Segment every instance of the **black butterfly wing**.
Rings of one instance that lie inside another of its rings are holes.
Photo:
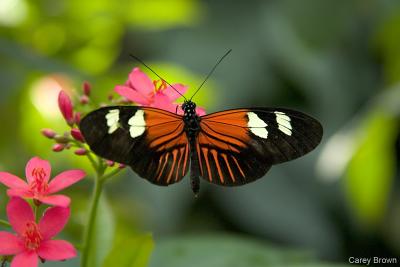
[[[189,168],[189,145],[184,130],[184,126],[182,117],[173,113],[159,109],[133,106],[115,106],[101,108],[90,113],[83,118],[79,126],[81,131],[92,151],[102,157],[110,160],[128,165],[140,176],[155,184],[162,185],[168,185],[180,181],[186,174]]]
[[[199,161],[201,177],[210,182],[221,185],[234,186],[249,183],[265,175],[272,165],[295,159],[311,151],[320,143],[323,132],[321,124],[315,119],[303,113],[287,109],[255,108],[222,111],[201,117],[200,127],[201,129],[197,139],[196,148]]]

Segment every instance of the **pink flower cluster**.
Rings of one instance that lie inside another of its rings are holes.
[[[11,263],[11,267],[34,267],[38,266],[39,259],[51,261],[64,260],[76,257],[77,253],[73,245],[66,241],[62,240],[52,240],[64,227],[68,221],[70,214],[70,198],[64,195],[54,194],[84,178],[85,174],[82,170],[71,170],[63,172],[58,175],[50,181],[51,167],[48,161],[43,160],[37,157],[33,157],[26,165],[26,182],[14,175],[6,172],[0,172],[0,182],[8,187],[7,193],[11,198],[7,206],[7,215],[10,223],[16,234],[9,233],[4,231],[0,232],[0,255],[10,256],[15,255]],[[53,206],[46,209],[43,215],[40,219],[35,217],[34,212],[30,204],[25,199],[32,199],[37,210],[41,204],[45,204]]]
[[[71,128],[69,132],[65,132],[63,135],[57,134],[53,129],[44,129],[41,131],[44,136],[50,139],[54,139],[56,142],[52,148],[54,152],[59,152],[72,147],[71,141],[75,141],[81,144],[85,143],[83,136],[77,126],[79,125],[81,117],[81,113],[74,111],[74,109],[72,101],[68,94],[61,90],[58,96],[58,105],[61,113],[67,123]],[[91,88],[89,84],[86,81],[83,86],[83,95],[79,98],[81,99],[80,103],[83,105],[89,104],[89,99]],[[87,150],[81,147],[79,147],[73,152],[77,155],[87,155]]]
[[[66,149],[68,150],[72,148],[74,149],[74,153],[79,156],[84,156],[89,154],[91,152],[87,146],[83,136],[78,127],[81,117],[81,112],[75,111],[73,103],[69,95],[63,91],[60,91],[58,98],[58,103],[59,109],[70,129],[62,134],[57,134],[54,130],[47,128],[41,131],[42,135],[46,137],[55,141],[55,143],[51,149],[55,152],[60,152]],[[84,82],[82,88],[82,94],[79,98],[79,104],[83,106],[88,105],[92,105],[92,102],[90,98],[91,90],[91,86],[88,82]],[[106,161],[104,162],[110,167],[116,166],[114,162]],[[126,166],[120,163],[117,168],[123,168]]]

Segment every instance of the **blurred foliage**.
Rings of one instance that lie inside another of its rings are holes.
[[[302,110],[318,118],[323,124],[325,133],[322,145],[309,155],[293,162],[274,167],[263,180],[238,188],[221,188],[203,183],[199,199],[193,199],[187,180],[167,188],[157,187],[138,177],[130,170],[108,183],[99,221],[96,266],[103,258],[107,264],[118,259],[121,266],[146,266],[153,244],[151,233],[155,240],[155,251],[149,266],[187,266],[208,260],[210,265],[224,266],[234,261],[245,266],[255,262],[272,266],[285,262],[289,266],[331,266],[316,261],[333,261],[346,264],[349,256],[385,256],[400,257],[399,209],[400,203],[400,140],[399,136],[400,96],[400,3],[395,0],[375,1],[371,0],[335,1],[303,0],[235,2],[224,0],[151,0],[114,1],[42,0],[0,0],[0,108],[3,129],[0,133],[0,170],[22,175],[26,161],[33,155],[39,155],[53,162],[54,173],[73,167],[90,170],[88,162],[70,152],[54,153],[50,150],[52,142],[42,137],[39,132],[41,128],[52,128],[60,132],[67,130],[56,106],[56,95],[60,89],[67,90],[78,101],[83,80],[87,80],[93,85],[92,98],[98,104],[106,102],[115,85],[124,83],[130,70],[138,64],[128,56],[133,53],[143,59],[168,81],[189,84],[191,95],[219,56],[231,47],[233,51],[194,99],[209,112],[243,106],[282,106]],[[73,215],[64,236],[79,244],[91,186],[91,177],[66,192],[72,196]],[[46,263],[45,266],[76,266],[79,260],[57,263]],[[4,188],[0,188],[0,204],[6,201]],[[247,234],[249,239],[236,238],[236,234]],[[304,256],[301,251],[311,251],[312,257]],[[286,254],[287,247],[293,248],[294,254]],[[0,205],[0,212],[4,215],[4,205]]]
[[[272,247],[259,242],[242,237],[233,236],[231,235],[212,234],[200,236],[189,236],[164,240],[160,240],[159,245],[155,250],[150,266],[181,267],[188,266],[199,267],[203,266],[216,267],[253,267],[286,266],[290,267],[295,266],[349,266],[344,265],[317,263],[309,253],[279,248]]]
[[[396,163],[394,147],[399,128],[395,119],[379,112],[372,114],[366,123],[366,127],[360,129],[367,135],[362,140],[357,150],[353,156],[348,167],[347,176],[349,198],[353,202],[355,211],[362,221],[360,224],[368,226],[370,224],[381,224],[387,210],[381,207],[387,207],[391,185],[393,184]]]
[[[148,266],[149,259],[154,246],[154,244],[151,235],[147,234],[145,235],[127,238],[127,236],[124,236],[123,239],[116,241],[113,248],[108,255],[103,265],[104,267],[109,266],[118,266],[137,267]]]

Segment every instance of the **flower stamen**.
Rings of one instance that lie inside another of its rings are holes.
[[[39,230],[38,226],[35,222],[31,221],[30,221],[26,223],[26,227],[25,231],[23,235],[25,248],[29,250],[34,250],[38,249],[43,238]]]
[[[38,193],[44,193],[46,192],[48,188],[48,184],[46,180],[45,181],[46,175],[45,170],[42,168],[34,168],[32,172],[32,176],[34,177],[34,180],[31,182],[30,187],[31,190]]]
[[[167,85],[165,81],[163,80],[153,80],[154,89],[154,93],[156,93],[156,92],[165,90],[167,87]]]

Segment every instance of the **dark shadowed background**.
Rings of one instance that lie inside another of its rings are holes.
[[[138,177],[129,168],[107,183],[104,202],[100,210],[102,227],[99,233],[99,257],[105,257],[112,246],[112,236],[151,234],[155,244],[150,261],[150,267],[215,266],[335,266],[348,263],[349,257],[396,257],[400,263],[400,183],[399,172],[400,144],[399,140],[400,84],[400,2],[395,0],[377,1],[370,0],[336,1],[320,0],[290,1],[217,1],[183,0],[155,1],[0,0],[0,108],[1,120],[0,143],[0,169],[23,176],[25,163],[35,154],[53,163],[53,174],[71,168],[90,170],[88,161],[68,151],[57,153],[51,151],[52,142],[40,134],[41,128],[52,128],[60,132],[68,130],[58,110],[56,99],[59,89],[65,89],[78,99],[83,81],[92,83],[92,97],[99,102],[107,100],[115,85],[124,83],[130,70],[138,64],[129,57],[130,52],[143,59],[169,82],[180,82],[190,86],[189,97],[219,57],[230,48],[234,49],[195,98],[198,105],[205,107],[208,113],[229,108],[253,106],[286,107],[309,113],[320,120],[324,127],[323,142],[315,151],[295,161],[273,167],[266,177],[248,185],[235,188],[224,188],[202,183],[199,197],[194,199],[188,179],[167,188],[157,187]],[[91,187],[91,172],[89,178],[66,191],[73,199],[71,220],[63,237],[79,244]],[[143,241],[132,245],[132,254],[141,249],[151,251],[149,236]],[[0,188],[0,216],[5,219],[5,187]],[[78,260],[59,263],[46,263],[45,266],[76,266]]]

